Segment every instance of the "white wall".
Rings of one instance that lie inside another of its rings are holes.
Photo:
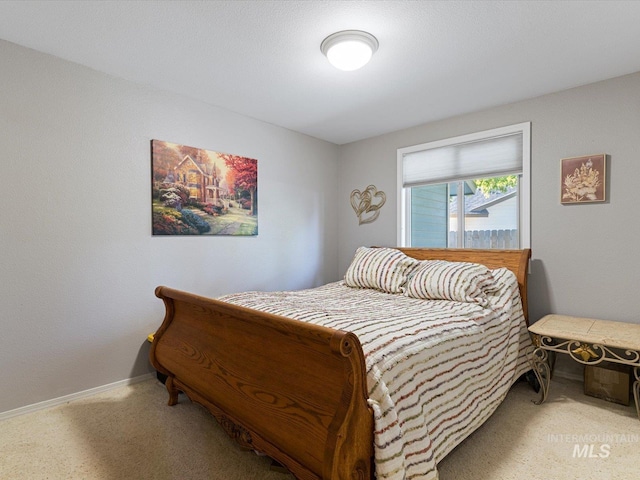
[[[529,292],[530,315],[533,322],[548,313],[560,313],[640,323],[637,287],[640,283],[640,272],[636,241],[640,234],[640,223],[634,221],[638,207],[638,187],[637,176],[640,154],[638,135],[640,131],[640,73],[610,80],[487,110],[427,124],[342,146],[340,151],[339,224],[341,239],[339,250],[339,270],[345,270],[358,245],[395,245],[397,223],[396,152],[399,148],[528,121],[532,121],[532,207],[531,242],[533,258]],[[609,201],[601,204],[564,205],[560,203],[560,159],[605,152],[611,156],[607,186]],[[349,203],[349,193],[355,188],[362,189],[372,183],[387,194],[387,203],[374,223],[359,226]]]
[[[633,221],[637,202],[638,133],[640,129],[640,73],[501,107],[440,121],[339,147],[182,97],[127,82],[0,40],[0,138],[3,205],[0,209],[0,279],[2,306],[0,317],[0,362],[3,384],[0,394],[1,412],[150,372],[145,337],[161,323],[164,308],[152,292],[159,283],[209,296],[250,289],[293,289],[318,285],[341,277],[358,245],[396,245],[396,148],[527,121],[532,121],[532,272],[529,291],[531,320],[555,312],[638,322],[636,292],[640,279],[635,243],[640,225]],[[150,140],[155,138],[259,159],[259,237],[151,237]],[[609,201],[603,204],[564,206],[560,204],[560,158],[606,152],[612,157],[608,185]],[[373,184],[387,193],[387,202],[375,223],[359,225],[348,199],[350,192]]]
[[[250,289],[278,290],[315,286],[337,278],[337,146],[185,98],[128,82],[0,40],[0,134],[2,189],[0,233],[0,280],[3,294],[0,318],[0,365],[2,369],[1,412],[150,372],[146,336],[160,325],[164,311],[161,301],[153,295],[154,288],[161,284],[209,296]],[[259,235],[255,237],[152,237],[150,143],[152,138],[259,159]]]

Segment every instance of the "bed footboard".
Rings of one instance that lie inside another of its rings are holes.
[[[170,406],[177,403],[179,390],[185,392],[190,399],[203,405],[216,417],[227,433],[242,445],[264,453],[286,466],[298,479],[367,480],[373,478],[373,414],[367,403],[366,376],[363,352],[357,337],[352,334],[246,308],[164,287],[158,287],[155,294],[165,302],[166,314],[163,323],[155,335],[150,354],[151,363],[160,372],[166,375]]]

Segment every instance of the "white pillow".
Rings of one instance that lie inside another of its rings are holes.
[[[448,300],[486,305],[488,300],[486,294],[496,289],[495,280],[490,270],[483,265],[465,262],[452,262],[440,260],[427,260],[421,262],[410,277],[406,287],[405,295],[419,299]]]
[[[402,293],[409,274],[420,262],[406,255],[397,249],[384,247],[377,248],[367,247],[359,247],[344,277],[345,284],[351,287],[376,289],[389,293]]]

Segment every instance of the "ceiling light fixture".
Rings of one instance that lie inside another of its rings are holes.
[[[349,71],[357,70],[367,64],[379,46],[377,39],[372,35],[364,31],[352,30],[345,30],[333,34],[324,39],[320,47],[322,52],[328,59],[331,64],[340,70]]]

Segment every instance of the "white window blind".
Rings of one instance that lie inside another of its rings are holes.
[[[507,175],[521,172],[523,167],[523,138],[522,131],[478,140],[471,140],[453,144],[438,146],[436,142],[429,144],[430,148],[422,148],[415,151],[403,153],[402,164],[402,181],[403,187],[408,187],[449,182],[462,179],[472,179]]]

